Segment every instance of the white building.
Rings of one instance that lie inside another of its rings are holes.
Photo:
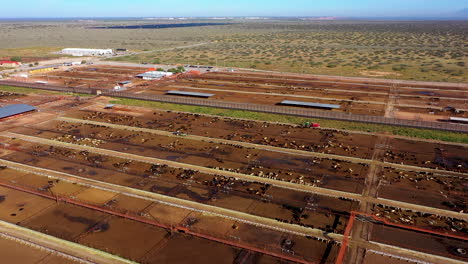
[[[141,78],[145,80],[152,80],[161,79],[161,78],[173,75],[174,74],[170,72],[156,71],[150,71],[138,75],[135,77]]]
[[[63,65],[66,66],[73,66],[80,65],[83,63],[80,61],[77,61],[73,62],[64,62]]]
[[[91,49],[73,48],[66,48],[62,50],[62,54],[66,54],[74,56],[98,56],[111,55],[113,54],[113,50],[111,49]]]

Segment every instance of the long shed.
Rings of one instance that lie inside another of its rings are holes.
[[[13,116],[30,112],[35,111],[37,108],[33,106],[25,104],[13,104],[15,105],[10,105],[2,107],[0,107],[0,119],[2,119]]]
[[[341,107],[340,105],[330,104],[317,103],[305,102],[295,101],[285,100],[281,102],[278,104],[283,105],[293,106],[302,107],[317,108],[326,109],[330,109],[328,110],[334,109],[338,109]]]
[[[206,93],[190,92],[181,91],[173,90],[169,90],[171,91],[167,91],[166,94],[171,95],[185,96],[198,97],[208,98],[214,96],[215,94]]]
[[[468,124],[468,118],[455,117],[451,117],[450,116],[449,121],[453,122],[462,123]]]

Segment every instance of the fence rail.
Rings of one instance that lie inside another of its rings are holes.
[[[10,181],[0,180],[0,186],[22,192],[38,196],[44,198],[54,200],[58,203],[61,202],[82,207],[99,212],[119,217],[133,221],[165,229],[171,232],[178,232],[219,243],[271,256],[296,263],[307,264],[318,264],[318,260],[298,254],[293,251],[284,249],[277,241],[265,240],[266,242],[261,244],[238,237],[234,237],[228,233],[223,234],[218,232],[212,232],[205,228],[194,226],[190,224],[174,223],[170,223],[164,222],[148,214],[116,207],[111,204],[106,204],[96,203],[89,201],[83,201],[76,198],[57,194],[53,194],[47,190],[41,190],[34,186],[21,184],[19,185]],[[79,240],[81,236],[93,231],[92,227],[73,240]]]
[[[61,92],[75,93],[92,94],[96,94],[98,89],[92,88],[72,87],[58,86],[45,84],[35,83],[22,82],[10,81],[0,81],[0,85],[28,88],[44,90],[56,91]]]
[[[457,132],[468,133],[468,125],[450,123],[400,119],[378,116],[362,115],[337,112],[329,112],[320,110],[304,109],[271,105],[267,105],[229,102],[194,98],[185,98],[163,95],[136,94],[131,92],[123,91],[117,91],[101,90],[97,88],[89,88],[69,87],[30,83],[6,81],[0,81],[0,85],[4,85],[65,92],[92,94],[99,94],[116,97],[179,104],[220,108],[226,109],[250,111],[285,115],[289,115],[312,118],[317,118],[353,122],[387,125],[439,130]]]

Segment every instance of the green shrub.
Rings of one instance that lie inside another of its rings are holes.
[[[22,61],[22,57],[18,56],[15,56],[10,58],[11,61],[20,62]]]

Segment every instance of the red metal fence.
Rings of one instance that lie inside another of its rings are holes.
[[[420,228],[413,226],[396,223],[392,222],[387,219],[375,216],[376,215],[356,211],[352,211],[346,227],[342,243],[335,264],[342,264],[344,260],[345,254],[348,247],[350,237],[353,226],[356,219],[359,216],[367,217],[370,220],[378,222],[386,226],[394,227],[406,230],[414,231],[419,232],[426,234],[433,235],[461,240],[468,241],[468,237],[460,235],[441,232],[436,231],[428,229]],[[404,242],[403,241],[401,247],[405,247]],[[419,250],[416,247],[415,250]]]
[[[22,185],[20,186],[4,181],[0,181],[0,186],[35,195],[40,197],[74,205],[82,207],[131,220],[165,229],[174,232],[180,232],[197,237],[239,248],[275,257],[281,259],[304,264],[315,264],[320,262],[317,260],[311,260],[297,254],[289,250],[285,250],[279,245],[265,244],[261,246],[252,244],[237,237],[234,237],[217,233],[210,234],[208,230],[204,229],[202,230],[192,226],[177,224],[178,225],[163,223],[156,219],[147,217],[135,212],[124,210],[114,207],[107,207],[101,204],[94,204],[88,201],[81,201],[75,198],[70,198],[52,194],[48,192],[43,192],[34,187]]]

